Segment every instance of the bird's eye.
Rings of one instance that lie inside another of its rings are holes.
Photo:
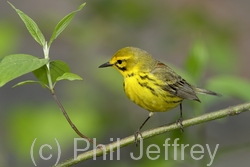
[[[118,60],[117,62],[118,64],[122,64],[122,60]]]

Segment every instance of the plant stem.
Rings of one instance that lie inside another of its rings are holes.
[[[48,82],[48,86],[52,94],[54,93],[54,90],[51,76],[50,69],[50,63],[49,61],[46,65],[47,67],[47,71],[46,71]],[[47,44],[47,43],[46,41],[44,47],[43,45],[44,57],[45,59],[49,59],[49,48]]]
[[[135,137],[134,139],[134,135],[126,137],[120,140],[119,143],[117,141],[104,145],[101,149],[100,147],[83,153],[78,155],[75,159],[73,158],[60,163],[60,164],[55,165],[54,167],[62,167],[71,166],[78,163],[85,161],[92,158],[96,156],[96,157],[101,156],[110,152],[134,143]],[[229,116],[234,116],[246,111],[250,111],[250,102],[248,103],[239,105],[216,111],[210,113],[204,114],[200,116],[185,120],[182,123],[184,127],[187,127],[214,120],[222,118]],[[175,130],[180,128],[180,126],[175,123],[171,123],[173,124],[166,125],[152,129],[142,132],[142,135],[144,140],[158,135],[161,134]]]
[[[55,93],[54,88],[52,81],[50,70],[50,63],[49,61],[46,65],[47,67],[47,71],[46,71],[48,82],[48,87],[50,91],[52,94],[52,95],[59,107],[66,119],[74,131],[81,137],[87,140],[91,143],[94,144],[99,144],[95,142],[91,139],[81,133],[76,127],[71,120],[66,111],[58,99]],[[44,54],[44,58],[46,59],[49,59],[49,48],[47,44],[47,41],[43,47]]]
[[[98,146],[98,143],[93,141],[93,140],[82,134],[76,127],[71,120],[66,111],[58,99],[54,91],[53,91],[52,95],[59,107],[66,119],[72,128],[80,137],[85,139],[89,141],[89,142],[93,144],[97,144]]]

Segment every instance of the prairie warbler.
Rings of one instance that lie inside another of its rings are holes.
[[[174,72],[171,68],[159,61],[154,59],[150,54],[145,51],[138,48],[132,47],[125,47],[116,52],[109,62],[103,64],[98,68],[109,67],[113,67],[119,71],[123,75],[124,79],[124,90],[129,99],[150,112],[147,118],[135,133],[135,142],[137,143],[138,135],[142,136],[140,131],[144,125],[155,112],[163,112],[168,111],[180,105],[180,117],[178,121],[180,124],[182,131],[182,101],[185,99],[194,100],[200,102],[200,101],[196,94],[206,94],[210,95],[221,96],[214,92],[196,87],[191,85],[180,76]]]

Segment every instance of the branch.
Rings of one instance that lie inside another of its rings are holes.
[[[94,149],[83,153],[78,155],[75,159],[73,158],[60,163],[60,164],[53,166],[56,167],[60,167],[71,166],[78,163],[85,161],[94,157],[102,156],[104,151],[105,155],[106,154],[110,152],[134,143],[135,137],[134,139],[134,135],[132,135],[118,141],[113,142]],[[215,111],[211,113],[204,114],[200,116],[189,119],[183,121],[183,127],[187,127],[202,123],[226,117],[227,116],[234,116],[246,111],[250,111],[250,102],[248,103],[242,104],[217,111]],[[159,127],[142,132],[143,139],[147,139],[155,136],[161,134],[175,130],[180,128],[180,126],[175,123],[172,123],[172,124]]]

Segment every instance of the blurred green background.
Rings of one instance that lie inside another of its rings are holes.
[[[134,104],[124,94],[122,84],[122,76],[113,69],[98,69],[99,65],[109,60],[112,55],[119,49],[126,46],[134,46],[146,50],[156,58],[169,65],[190,82],[198,86],[208,88],[224,95],[220,98],[201,96],[202,104],[184,100],[184,119],[197,116],[205,112],[209,112],[249,101],[250,97],[249,85],[250,81],[249,65],[250,59],[249,53],[250,25],[250,1],[243,0],[237,1],[200,1],[196,0],[188,1],[163,1],[123,0],[119,1],[111,0],[86,0],[87,4],[76,16],[67,28],[53,43],[50,50],[50,58],[56,60],[62,60],[68,63],[72,72],[76,73],[82,77],[83,81],[69,82],[65,81],[58,84],[55,90],[58,96],[72,120],[81,132],[91,138],[96,138],[99,143],[109,143],[111,138],[123,138],[133,134],[148,115],[148,112]],[[55,163],[57,151],[55,137],[60,144],[62,153],[60,161],[73,157],[74,139],[78,137],[68,124],[49,92],[38,85],[26,85],[12,89],[11,87],[21,80],[34,79],[33,74],[28,74],[12,81],[0,89],[0,166],[8,167],[19,166],[34,166],[30,157],[30,150],[33,140],[37,138],[34,149],[34,157],[38,166],[50,166]],[[133,145],[121,149],[120,160],[109,160],[109,154],[106,161],[101,156],[95,160],[89,160],[75,166],[106,166],[110,167],[121,166],[152,166],[195,167],[206,166],[210,161],[207,151],[204,159],[197,161],[193,160],[189,154],[188,150],[185,154],[185,160],[173,160],[173,150],[169,150],[169,160],[164,160],[164,143],[166,138],[181,139],[180,144],[209,144],[213,151],[216,144],[220,144],[212,167],[237,166],[249,166],[250,146],[249,120],[250,116],[248,112],[240,115],[187,128],[183,134],[177,131],[154,137],[144,141],[145,148],[152,143],[161,146],[161,157],[157,160],[150,160],[145,156],[142,160],[135,161],[130,158],[130,153],[139,154],[139,149]],[[0,1],[0,57],[16,53],[25,53],[43,58],[43,50],[32,38],[19,17],[6,1]],[[85,1],[45,0],[41,1],[27,0],[12,0],[11,3],[31,17],[38,25],[48,41],[57,22],[67,14],[75,9]],[[144,130],[173,122],[179,117],[179,108],[167,113],[156,113],[145,126]],[[54,147],[51,151],[47,146],[43,150],[44,158],[53,155],[51,160],[46,161],[39,158],[39,147],[44,144],[49,144]],[[86,144],[82,142],[78,147],[85,148]]]

